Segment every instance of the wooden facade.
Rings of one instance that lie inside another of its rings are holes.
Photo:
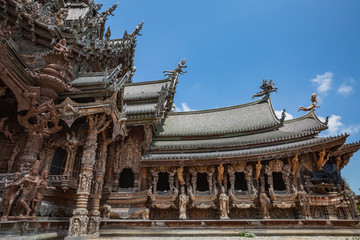
[[[237,106],[193,112],[172,112],[173,100],[179,76],[185,73],[185,60],[180,61],[172,71],[165,71],[165,80],[132,83],[135,68],[133,59],[137,38],[142,27],[141,22],[131,34],[125,32],[123,39],[111,39],[111,29],[105,30],[106,19],[118,5],[100,13],[101,6],[90,1],[40,1],[0,0],[0,172],[5,184],[1,185],[3,220],[23,220],[47,218],[66,218],[69,222],[68,237],[98,236],[101,221],[112,219],[181,220],[216,219],[223,222],[229,219],[355,219],[359,217],[353,194],[342,180],[341,171],[360,147],[359,143],[345,144],[347,136],[319,137],[320,132],[327,129],[327,122],[319,121],[313,108],[302,117],[286,121],[284,112],[280,119],[275,115],[269,95],[276,90],[272,84],[263,83],[261,92],[255,95],[259,100]]]

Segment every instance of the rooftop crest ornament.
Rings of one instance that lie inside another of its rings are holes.
[[[320,106],[315,105],[317,104],[317,94],[315,93],[313,93],[311,97],[311,102],[312,102],[311,106],[310,106],[306,108],[302,106],[299,107],[298,111],[310,111],[314,109],[315,111],[315,108],[319,108]]]
[[[185,58],[183,58],[178,64],[178,66],[173,69],[175,70],[167,70],[163,71],[164,75],[165,76],[169,79],[175,79],[179,74],[183,75],[183,74],[188,72],[186,71],[181,70],[188,67],[185,64]]]
[[[279,89],[273,86],[275,85],[273,81],[271,79],[268,83],[268,80],[266,79],[262,81],[262,85],[260,87],[262,90],[259,92],[253,95],[252,98],[259,97],[266,95],[272,92],[277,92],[277,89]]]

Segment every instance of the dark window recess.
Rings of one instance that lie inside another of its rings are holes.
[[[200,191],[209,191],[209,185],[207,177],[208,176],[207,173],[197,173],[197,190]]]
[[[281,172],[274,172],[272,173],[273,179],[274,190],[278,191],[282,191],[286,190],[286,187],[283,179],[282,174]]]
[[[170,190],[169,179],[169,174],[165,172],[161,172],[157,175],[159,176],[157,186],[157,190],[160,191],[168,191]]]
[[[126,169],[123,169],[120,175],[119,184],[120,188],[130,188],[134,187],[134,175],[133,171],[129,168],[124,168]]]
[[[235,175],[235,190],[247,191],[248,190],[247,187],[247,183],[245,178],[245,174],[242,172],[236,172]]]
[[[50,175],[61,175],[63,172],[63,166],[65,163],[67,153],[64,149],[60,148],[57,148],[54,156],[52,159],[50,169]]]

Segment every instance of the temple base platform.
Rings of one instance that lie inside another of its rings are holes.
[[[237,236],[246,229],[248,229],[258,236],[360,236],[360,220],[340,220],[318,219],[314,220],[294,219],[250,219],[228,220],[130,220],[111,219],[109,220],[102,220],[100,228],[100,238],[131,237],[191,237],[220,236]],[[0,222],[0,238],[35,239],[62,239],[66,237],[68,231],[69,221],[68,219],[51,220],[47,219],[40,219],[36,220],[6,221]]]

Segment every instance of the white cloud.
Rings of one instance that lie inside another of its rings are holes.
[[[329,72],[326,72],[322,75],[317,75],[316,78],[312,79],[311,78],[311,82],[313,82],[317,84],[317,92],[320,93],[324,93],[328,92],[331,88],[333,73]]]
[[[346,96],[352,92],[353,91],[353,87],[349,85],[343,84],[339,87],[338,92],[339,93],[345,96]]]
[[[286,112],[285,113],[286,115],[285,120],[289,120],[294,118],[293,115]],[[275,110],[275,113],[278,118],[281,119],[282,115],[282,111]]]
[[[341,116],[337,115],[331,115],[328,120],[328,130],[325,131],[321,134],[324,136],[333,136],[338,135],[342,133],[355,134],[359,132],[360,130],[360,124],[349,125],[345,125],[341,120],[342,119]],[[319,119],[324,122],[325,122],[325,118],[320,116],[319,115]]]
[[[178,112],[183,112],[192,111],[196,111],[196,110],[189,107],[187,103],[181,103],[181,106],[179,107],[175,105],[173,106],[175,106],[175,110],[173,111]]]

